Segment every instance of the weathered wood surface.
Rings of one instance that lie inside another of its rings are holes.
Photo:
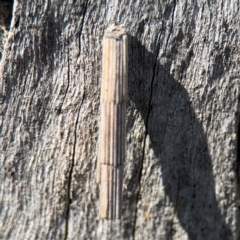
[[[240,70],[239,16],[240,3],[234,0],[224,1],[185,0],[135,1],[78,1],[26,1],[14,1],[14,14],[1,66],[1,111],[0,176],[1,184],[0,207],[0,239],[192,239],[239,239],[239,194],[237,182],[237,133],[239,118],[239,88]],[[123,190],[123,213],[121,221],[109,222],[98,217],[99,191],[96,180],[97,147],[99,119],[102,43],[104,31],[112,23],[120,24],[130,32],[129,49],[129,99],[127,107],[127,143]]]

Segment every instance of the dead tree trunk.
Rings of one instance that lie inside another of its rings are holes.
[[[97,1],[83,0],[53,1],[33,0],[15,0],[11,25],[5,45],[1,63],[0,94],[1,107],[0,182],[0,238],[17,240],[40,239],[164,239],[217,240],[240,239],[238,170],[240,156],[237,152],[240,86],[239,15],[240,3],[234,0],[224,1],[151,0]],[[121,220],[111,222],[100,219],[98,215],[99,195],[96,181],[97,143],[98,139],[102,44],[103,35],[106,28],[113,24],[122,26],[129,31],[129,98],[127,106],[127,132],[123,190],[123,214]]]

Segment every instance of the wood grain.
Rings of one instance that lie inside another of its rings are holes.
[[[65,1],[19,0],[14,2],[13,19],[19,19],[18,27],[11,27],[4,50],[5,61],[1,61],[3,73],[0,77],[0,233],[0,239],[15,240],[35,240],[124,239],[171,239],[175,240],[200,239],[238,239],[240,232],[239,195],[236,168],[239,113],[239,102],[240,56],[239,52],[240,34],[239,16],[240,2],[235,0],[223,1],[165,1],[124,0],[120,1],[93,1],[71,0]],[[129,50],[129,72],[128,76],[129,98],[127,105],[126,158],[124,165],[124,173],[121,221],[108,221],[99,217],[99,186],[96,182],[97,144],[99,136],[100,94],[100,85],[102,70],[102,45],[105,28],[116,21],[128,30]]]
[[[126,118],[126,102],[128,98],[127,64],[128,48],[128,44],[126,32],[120,27],[111,27],[106,30],[103,42],[102,71],[101,98],[101,121],[99,135],[98,167],[97,172],[97,182],[100,183],[100,197],[99,214],[101,218],[112,219],[121,219],[122,198],[123,164],[125,156]]]

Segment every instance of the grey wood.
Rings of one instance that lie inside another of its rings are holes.
[[[219,240],[239,239],[240,233],[239,194],[237,168],[240,163],[237,146],[239,119],[239,57],[240,2],[235,0],[223,1],[150,0],[96,1],[67,0],[63,1],[15,0],[12,20],[1,63],[0,92],[1,115],[0,170],[1,189],[0,196],[0,233],[1,239],[154,239],[208,239]],[[122,219],[111,222],[98,218],[99,190],[96,181],[97,147],[100,110],[100,96],[102,41],[105,29],[112,24],[119,24],[129,31],[129,98],[127,108],[126,160],[124,164],[123,205]]]

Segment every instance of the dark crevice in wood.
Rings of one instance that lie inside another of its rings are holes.
[[[88,4],[88,0],[86,2],[86,3],[83,14],[82,18],[81,29],[80,27],[79,38],[79,57],[81,53],[81,40],[80,40],[82,33],[84,22],[86,14]],[[69,52],[69,48],[68,50],[68,60],[67,58],[68,64],[68,83],[65,93],[60,109],[59,113],[60,111],[61,113],[62,107],[63,106],[67,93],[69,88],[70,72],[70,65]]]
[[[81,107],[83,103],[85,96],[84,92],[83,94],[82,100],[81,102],[78,110],[77,117],[75,124],[73,149],[72,159],[70,164],[70,168],[68,180],[67,187],[67,204],[66,217],[65,234],[64,240],[67,240],[68,236],[69,216],[70,210],[70,206],[72,201],[71,197],[71,193],[72,177],[73,171],[75,164],[75,154],[76,150],[77,132],[77,126],[79,119]]]
[[[172,33],[173,29],[174,17],[176,6],[176,0],[174,0],[174,4],[172,14],[172,22],[169,34],[167,38],[166,46],[165,47],[165,51],[166,51],[170,37]]]
[[[77,117],[75,125],[74,139],[73,152],[69,175],[68,183],[67,202],[66,218],[65,235],[64,240],[67,240],[68,236],[69,218],[71,199],[72,201],[71,197],[70,199],[71,191],[72,177],[75,161],[76,144],[77,136],[77,125],[79,118],[81,107],[82,106],[85,95],[83,92],[83,95],[82,99],[77,115]],[[86,3],[82,19],[82,22],[79,34],[79,57],[81,54],[81,36],[84,24],[84,22],[87,10],[88,2],[88,0],[86,2]],[[70,73],[70,68],[68,68],[68,77]],[[69,63],[69,53],[68,55],[68,65]],[[69,65],[68,67],[70,67]],[[67,89],[68,91],[68,88]]]
[[[238,215],[237,219],[238,223],[237,225],[238,227],[237,231],[239,235],[239,240],[240,238],[240,224],[239,226],[240,220],[240,95],[238,101],[237,124],[237,130],[236,128],[237,134],[237,142],[236,146],[237,156],[236,163],[237,181],[237,193],[238,211]]]
[[[237,172],[238,188],[238,192],[240,195],[240,122],[238,119],[238,123],[237,136]]]
[[[76,144],[77,136],[77,125],[79,118],[81,107],[84,99],[84,95],[83,93],[82,101],[79,108],[75,125],[74,139],[73,152],[69,175],[68,184],[67,203],[66,219],[65,234],[64,240],[67,240],[68,236],[69,217],[71,200],[70,196],[71,194],[71,189],[72,177],[75,161]],[[85,18],[88,4],[88,0],[86,2],[86,3],[82,19],[82,22],[79,34],[79,57],[81,54],[81,40],[80,40],[84,23]],[[70,67],[68,70],[68,77],[70,73]],[[68,65],[69,63],[69,53],[68,55]],[[68,87],[66,92],[67,94],[68,89]],[[69,84],[68,85],[69,87]]]
[[[19,26],[20,21],[20,17],[19,16],[16,18],[16,22],[14,23],[14,27],[17,29]]]
[[[135,235],[136,229],[137,219],[138,203],[140,199],[141,185],[141,181],[143,168],[144,156],[146,144],[146,140],[148,133],[148,125],[150,114],[152,109],[151,104],[152,106],[153,87],[155,75],[155,70],[157,65],[158,57],[160,49],[160,41],[162,33],[162,31],[159,35],[157,43],[156,53],[155,60],[153,67],[153,73],[151,81],[150,94],[149,102],[148,106],[148,110],[146,119],[145,123],[146,125],[146,129],[144,138],[144,142],[142,152],[142,158],[141,163],[139,168],[138,177],[138,189],[136,199],[136,204],[134,221],[133,234],[133,240],[135,239]],[[174,4],[172,12],[172,22],[166,45],[165,50],[166,51],[170,37],[172,33],[173,29],[174,17],[176,6],[176,0],[174,0]]]
[[[237,144],[236,148],[237,152],[237,174],[238,194],[240,197],[240,111],[239,113],[240,109],[239,110],[240,106],[239,105],[238,107],[238,111],[237,115],[238,113],[237,120]],[[239,102],[238,101],[238,105],[240,104],[240,102]],[[239,100],[240,101],[240,98]]]
[[[79,33],[79,40],[78,38],[79,42],[79,56],[81,52],[81,37],[84,24],[86,14],[88,5],[88,0],[87,0],[85,6],[83,14],[82,19],[81,27]]]
[[[59,113],[61,113],[62,109],[62,107],[66,98],[67,93],[69,88],[70,76],[70,65],[69,52],[69,48],[68,50],[67,61],[68,67],[67,82],[68,80],[67,86],[63,100],[60,108]]]
[[[146,144],[146,140],[148,133],[148,127],[149,119],[152,108],[152,101],[153,91],[153,87],[155,76],[155,72],[157,64],[159,52],[160,50],[160,41],[162,33],[161,31],[160,33],[157,42],[156,54],[154,63],[153,67],[153,71],[152,76],[150,88],[150,95],[149,99],[148,108],[147,114],[145,122],[146,129],[144,139],[142,153],[142,158],[137,176],[138,186],[138,188],[136,196],[136,204],[134,221],[133,234],[133,240],[135,239],[136,225],[137,220],[138,202],[140,200],[141,184],[142,172],[143,170],[144,156]]]

